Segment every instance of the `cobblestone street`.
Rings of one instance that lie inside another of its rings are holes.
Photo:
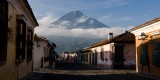
[[[69,62],[61,62],[56,64],[56,69],[54,70],[46,69],[48,68],[43,69],[39,69],[35,70],[33,75],[29,78],[26,80],[157,80],[159,79],[143,76],[135,73],[135,71],[131,70],[107,70],[91,66]]]

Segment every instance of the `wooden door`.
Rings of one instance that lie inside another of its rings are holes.
[[[124,67],[124,62],[123,64],[124,60],[124,53],[123,55],[124,51],[123,48],[124,50],[123,46],[115,46],[115,53],[114,64],[114,68],[117,69],[123,69]]]

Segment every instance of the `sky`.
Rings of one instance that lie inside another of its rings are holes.
[[[110,32],[114,32],[112,33],[116,35],[122,33],[126,30],[128,30],[134,27],[144,23],[147,21],[151,20],[160,16],[160,9],[159,11],[160,5],[160,0],[28,0],[29,3],[38,22],[40,26],[36,28],[35,27],[35,32],[39,35],[45,36],[48,35],[68,36],[72,36],[77,37],[81,36],[86,37],[91,37],[104,38]],[[86,16],[94,18],[112,28],[108,28],[88,29],[73,29],[69,30],[54,28],[54,29],[49,28],[50,24],[61,17],[67,13],[71,11],[75,11],[78,10],[85,14]],[[89,35],[84,35],[87,34]]]

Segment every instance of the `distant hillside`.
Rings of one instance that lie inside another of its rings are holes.
[[[66,37],[52,36],[54,37],[49,37],[48,39],[52,41],[57,45],[56,49],[55,49],[57,53],[62,53],[66,51],[75,51],[85,47],[91,46],[90,45],[99,41],[103,39],[94,39],[80,38]]]

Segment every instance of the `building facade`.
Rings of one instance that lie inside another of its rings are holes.
[[[80,51],[79,51],[81,55],[81,61],[79,62],[83,62],[82,63],[91,65],[91,60],[92,62],[91,57],[91,50],[88,46],[87,48],[85,48]]]
[[[33,67],[34,69],[41,68],[46,68],[50,66],[51,62],[49,61],[54,60],[56,59],[56,55],[57,55],[55,51],[54,50],[56,46],[53,42],[50,41],[43,37],[40,37],[35,34],[34,37],[34,50],[33,63]]]
[[[34,37],[34,54],[33,59],[34,57],[33,63],[33,67],[34,69],[39,68],[48,67],[49,65],[49,57],[50,49],[48,45],[48,43],[49,45],[48,40],[44,39],[46,38],[38,37],[36,34]]]
[[[23,78],[32,73],[32,62],[33,44],[33,40],[34,28],[39,25],[38,24],[31,9],[27,0],[1,0],[0,3],[0,23],[1,27],[0,32],[1,51],[0,56],[0,80],[18,80]]]
[[[155,18],[157,19],[154,19],[143,24],[133,28],[131,30],[132,33],[135,34],[136,38],[136,71],[142,73],[146,74],[155,75],[160,77],[160,18]]]
[[[135,40],[134,40],[135,38],[133,34],[129,32],[126,31],[126,32],[117,36],[113,37],[113,35],[113,34],[108,36],[112,36],[112,37],[108,38],[110,39],[103,40],[95,44],[91,45],[91,52],[92,50],[91,59],[91,64],[94,65],[102,67],[109,69],[135,69],[136,58],[135,55]]]

